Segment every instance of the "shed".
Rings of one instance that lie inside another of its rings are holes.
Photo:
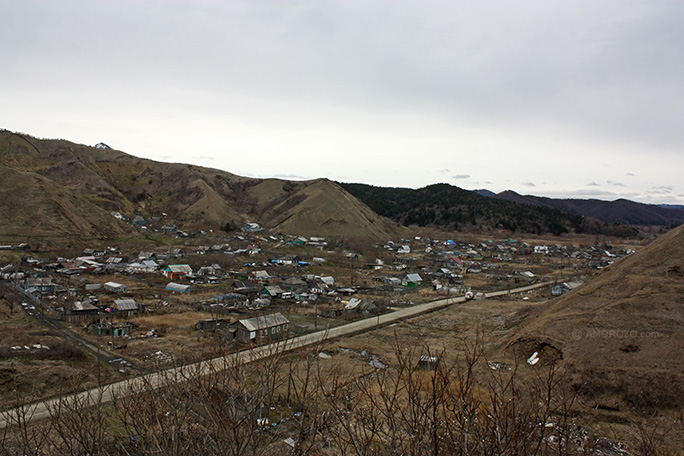
[[[422,277],[418,274],[417,273],[413,273],[411,274],[407,274],[402,281],[402,285],[406,287],[416,287],[421,286],[423,281]]]
[[[129,287],[125,285],[119,283],[113,282],[106,282],[103,286],[105,290],[109,291],[118,292],[127,292],[129,289]]]
[[[135,299],[130,298],[126,299],[116,299],[114,302],[114,307],[118,312],[127,313],[135,312],[139,310],[139,306]]]

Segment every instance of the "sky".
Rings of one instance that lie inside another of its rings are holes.
[[[523,194],[613,200],[621,197],[648,203],[684,204],[684,2],[677,0],[522,0],[518,1],[352,0],[147,1],[143,0],[0,0],[0,128],[91,145],[101,142],[132,155],[160,161],[198,164],[244,176],[300,180],[324,177],[338,181],[413,188],[444,182],[468,189],[513,190]]]

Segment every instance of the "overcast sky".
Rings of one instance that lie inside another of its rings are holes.
[[[324,177],[340,181],[415,188],[443,181],[467,189],[483,188],[549,196],[612,199],[623,197],[644,202],[684,204],[684,8],[682,0],[454,1],[397,0],[223,1],[106,1],[0,0],[0,128],[93,145],[99,142],[140,157],[215,167],[243,176],[301,179]]]

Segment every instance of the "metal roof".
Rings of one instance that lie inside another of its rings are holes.
[[[172,282],[168,283],[165,288],[168,290],[174,291],[185,292],[190,288],[190,285],[185,285]]]
[[[247,330],[251,331],[255,331],[272,327],[284,325],[289,323],[289,320],[280,313],[274,313],[274,314],[259,316],[241,320],[239,320],[239,323],[244,326]]]
[[[114,301],[115,307],[117,310],[121,311],[125,311],[138,310],[138,305],[134,299],[118,299]]]
[[[185,264],[180,264],[176,265],[168,265],[165,269],[165,270],[176,273],[181,273],[192,274],[192,269],[189,265]]]

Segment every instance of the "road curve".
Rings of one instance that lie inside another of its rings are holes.
[[[117,382],[82,392],[76,395],[81,403],[89,398],[97,398],[103,403],[144,387],[158,388],[167,379],[185,379],[187,373],[204,375],[223,367],[252,362],[273,355],[271,354],[288,351],[315,344],[321,341],[366,331],[394,322],[443,308],[453,304],[465,302],[465,297],[454,297],[417,305],[332,328],[241,351],[209,360],[169,369]],[[50,410],[56,410],[61,401],[69,398],[54,398],[24,406],[25,420],[30,421],[50,417]],[[487,298],[529,291],[551,285],[555,282],[544,282],[513,289],[484,293]],[[11,418],[17,416],[18,409],[0,412],[0,430],[16,422]]]

